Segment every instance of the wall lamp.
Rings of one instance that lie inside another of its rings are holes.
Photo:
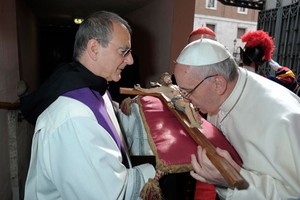
[[[74,23],[76,24],[80,24],[85,20],[82,18],[74,18]]]

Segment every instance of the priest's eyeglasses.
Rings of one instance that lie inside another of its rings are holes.
[[[120,47],[120,46],[116,44],[111,41],[102,40],[102,39],[95,38],[99,43],[99,45],[102,41],[105,45],[106,44],[108,43],[113,45],[121,56],[125,58],[126,57],[132,52],[132,49],[130,48],[126,48]]]
[[[120,55],[122,55],[123,58],[124,56],[124,58],[128,56],[132,51],[132,49],[130,48],[124,49],[120,47],[119,47],[115,44],[112,42],[108,42],[117,48]]]
[[[129,49],[122,50],[122,55],[123,57],[127,57],[132,51],[133,50],[129,48]]]
[[[186,91],[181,90],[181,94],[183,98],[188,99],[189,99],[189,98],[194,91],[207,79],[208,79],[219,75],[217,74],[213,75],[210,75],[206,77],[202,80],[192,89],[188,92]]]

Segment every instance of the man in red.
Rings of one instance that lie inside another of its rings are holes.
[[[194,199],[195,200],[215,200],[216,198],[216,193],[214,185],[197,181],[196,184]],[[206,38],[214,40],[216,40],[216,35],[214,31],[207,27],[202,26],[197,29],[193,30],[190,34],[188,38],[188,43],[190,43],[201,38]],[[204,117],[206,116],[202,114]]]

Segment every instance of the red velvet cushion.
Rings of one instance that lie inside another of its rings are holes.
[[[161,102],[160,99],[152,96],[144,96],[140,98],[141,113],[144,118],[144,124],[148,135],[148,139],[152,150],[156,157],[158,165],[157,167],[166,172],[171,173],[185,172],[191,170],[191,154],[196,154],[197,149],[197,145],[181,125],[168,107]],[[214,126],[199,115],[203,122],[201,132],[210,140],[212,144],[228,151],[236,162],[241,165],[243,163],[235,150],[220,131]],[[216,196],[214,185],[200,182],[198,181],[196,185],[194,200],[215,200]]]
[[[160,99],[152,96],[144,96],[140,98],[141,110],[144,116],[146,122],[144,122],[146,129],[148,129],[148,137],[151,136],[150,141],[150,145],[154,154],[157,154],[158,159],[164,164],[169,166],[176,165],[190,164],[191,158],[191,154],[196,154],[197,149],[197,145],[181,125],[173,114],[166,105],[163,104]],[[203,122],[201,131],[214,145],[227,150],[231,154],[233,158],[237,163],[241,164],[242,162],[240,158],[237,153],[231,145],[223,135],[217,128],[201,117]],[[152,144],[153,143],[155,147],[155,150]]]

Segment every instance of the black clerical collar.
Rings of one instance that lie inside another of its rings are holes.
[[[108,88],[108,82],[102,77],[97,76],[90,71],[78,61],[73,61],[75,62],[60,65],[48,79],[42,84],[38,90],[26,96],[21,97],[20,101],[21,105],[21,110],[24,116],[27,120],[33,124],[35,124],[37,117],[52,103],[60,96],[69,91],[70,91],[86,87],[88,87],[99,92],[103,96]]]

